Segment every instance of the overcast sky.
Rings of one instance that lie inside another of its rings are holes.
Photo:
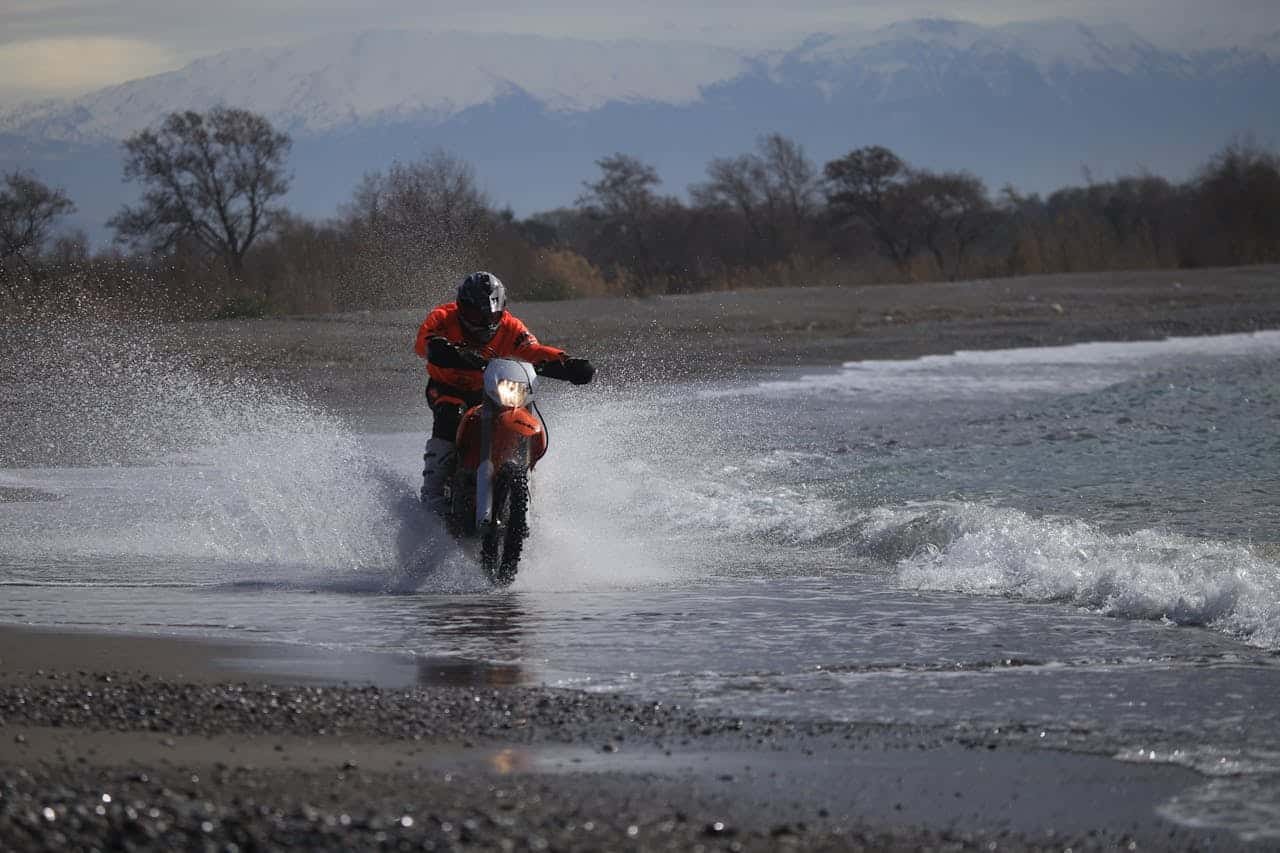
[[[0,107],[28,98],[66,96],[181,66],[197,57],[236,47],[284,44],[318,35],[372,28],[413,28],[537,34],[599,38],[644,37],[756,46],[784,41],[802,33],[852,27],[872,27],[907,18],[941,16],[987,24],[1067,16],[1090,23],[1121,22],[1158,43],[1196,39],[1218,43],[1239,42],[1258,32],[1280,30],[1280,0],[955,0],[943,3],[932,0],[741,0],[737,2],[676,0],[643,3],[636,0],[553,0],[539,4],[503,0],[145,0],[0,0]]]

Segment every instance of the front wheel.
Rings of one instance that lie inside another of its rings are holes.
[[[527,517],[529,501],[528,472],[509,465],[499,471],[494,480],[492,521],[483,535],[481,546],[481,563],[488,577],[496,586],[507,586],[514,580],[525,537],[528,533]]]

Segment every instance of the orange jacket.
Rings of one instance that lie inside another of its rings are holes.
[[[505,312],[495,336],[484,347],[475,347],[466,340],[459,321],[459,311],[455,301],[435,307],[427,316],[418,331],[414,349],[421,358],[427,358],[427,345],[430,338],[441,337],[460,347],[473,349],[485,358],[512,357],[535,363],[564,359],[564,350],[540,344],[524,324],[509,311]],[[428,361],[427,367],[430,378],[442,384],[466,391],[480,391],[483,387],[482,371],[441,367]]]

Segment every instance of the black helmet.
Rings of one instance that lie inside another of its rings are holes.
[[[459,319],[463,329],[469,339],[476,343],[488,343],[496,333],[506,309],[506,296],[504,284],[494,275],[485,271],[476,271],[467,276],[458,287],[456,300],[459,310]]]

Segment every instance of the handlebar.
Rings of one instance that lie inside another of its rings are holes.
[[[487,366],[488,360],[472,350],[464,349],[443,338],[432,338],[428,344],[428,361],[440,367],[452,369],[482,370]],[[537,375],[569,382],[573,384],[586,384],[592,380],[595,370],[588,360],[580,358],[567,358],[561,361],[546,361],[534,364],[534,370]]]

